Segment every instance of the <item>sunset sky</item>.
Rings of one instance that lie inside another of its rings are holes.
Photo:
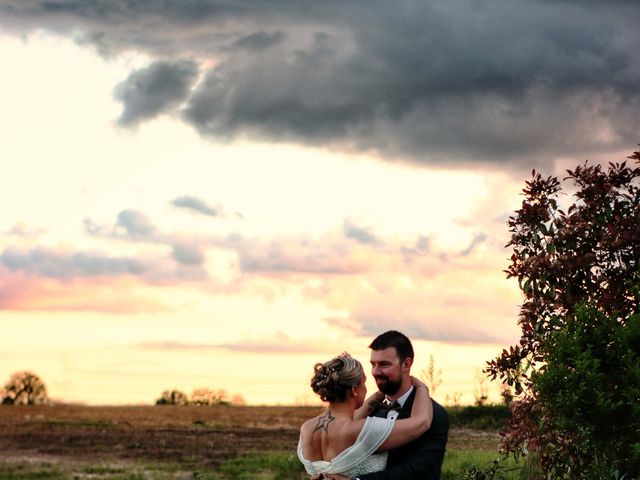
[[[522,300],[516,281],[504,278],[509,256],[506,219],[521,203],[520,191],[533,168],[555,175],[584,161],[621,161],[640,144],[640,3],[633,1],[440,0],[378,1],[148,0],[0,0],[0,115],[2,178],[0,197],[0,383],[17,370],[31,369],[44,379],[53,399],[91,404],[151,404],[165,389],[207,387],[242,395],[249,404],[288,404],[315,401],[308,385],[313,364],[347,350],[367,364],[371,339],[387,329],[398,329],[414,339],[417,374],[433,355],[444,381],[433,395],[444,403],[460,393],[462,403],[471,403],[483,364],[518,340],[517,313]],[[497,399],[498,385],[490,385],[490,395]]]

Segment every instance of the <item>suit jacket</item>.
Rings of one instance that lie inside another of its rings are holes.
[[[442,463],[444,458],[448,436],[449,424],[448,412],[439,404],[433,400],[433,418],[430,428],[421,436],[415,440],[395,449],[390,451],[386,470],[382,472],[376,472],[360,476],[360,480],[440,480]],[[398,419],[410,417],[416,392],[415,388],[399,412]]]

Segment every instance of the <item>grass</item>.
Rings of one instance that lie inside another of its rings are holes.
[[[442,470],[442,480],[451,480],[463,478],[484,479],[485,477],[479,474],[472,476],[474,472],[490,469],[493,463],[499,459],[499,454],[496,452],[476,450],[455,450],[446,452]],[[527,480],[529,477],[527,468],[524,462],[517,462],[511,457],[500,461],[499,470],[493,480]]]
[[[295,454],[269,453],[257,453],[255,454],[231,459],[221,466],[219,470],[224,479],[251,480],[278,480],[282,479],[291,480],[307,479],[309,476],[305,474],[302,466]]]
[[[144,464],[138,463],[116,467],[102,464],[78,466],[69,465],[63,466],[55,466],[44,463],[38,465],[29,463],[5,464],[0,472],[0,480],[64,480],[68,479],[79,480],[88,478],[102,480],[167,480],[176,478],[198,480],[304,480],[309,479],[294,453],[268,452],[257,452],[230,459],[215,469],[185,470],[173,464]],[[477,479],[486,478],[479,475],[472,477],[473,469],[479,470],[489,468],[498,457],[496,452],[481,450],[447,450],[442,471],[442,480],[469,479]],[[511,457],[500,464],[500,470],[493,480],[527,480],[528,470],[524,463],[516,463]]]
[[[240,457],[230,460],[221,467],[219,471],[223,479],[254,480],[274,480],[278,479],[289,480],[308,479],[295,455],[275,454],[258,454]],[[442,480],[452,480],[462,478],[463,474],[473,468],[480,469],[489,468],[494,460],[498,458],[497,452],[478,450],[451,450],[446,453],[442,471]],[[518,463],[511,457],[500,463],[500,472],[496,475],[495,480],[525,480],[529,477],[524,463]]]
[[[107,480],[167,480],[177,478],[173,473],[160,470],[156,470],[139,465],[133,465],[125,467],[114,467],[99,465],[76,467],[69,465],[58,467],[47,466],[46,464],[20,463],[16,464],[3,464],[0,473],[0,480],[82,480],[86,479]],[[219,477],[196,476],[188,472],[188,477],[179,477],[179,478],[218,479]]]
[[[16,464],[18,465],[8,466],[3,465],[2,471],[0,471],[0,480],[66,480],[68,477],[62,472],[56,468],[40,465],[34,469],[32,465],[24,464]]]
[[[33,422],[38,423],[42,425],[55,426],[78,427],[110,428],[115,426],[112,421],[104,420],[87,420],[65,419],[61,420],[51,419],[38,419]]]

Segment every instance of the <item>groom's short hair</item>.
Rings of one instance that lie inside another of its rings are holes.
[[[369,346],[373,350],[382,350],[393,346],[396,350],[401,362],[408,358],[414,359],[414,351],[411,342],[407,336],[395,330],[391,330],[381,334],[373,340]]]

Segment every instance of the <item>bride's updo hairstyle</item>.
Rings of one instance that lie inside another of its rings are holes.
[[[314,375],[311,381],[311,386],[314,392],[320,396],[321,400],[328,402],[339,402],[345,400],[348,392],[351,388],[360,385],[363,380],[364,372],[361,363],[346,352],[324,363],[317,363],[314,367]]]

